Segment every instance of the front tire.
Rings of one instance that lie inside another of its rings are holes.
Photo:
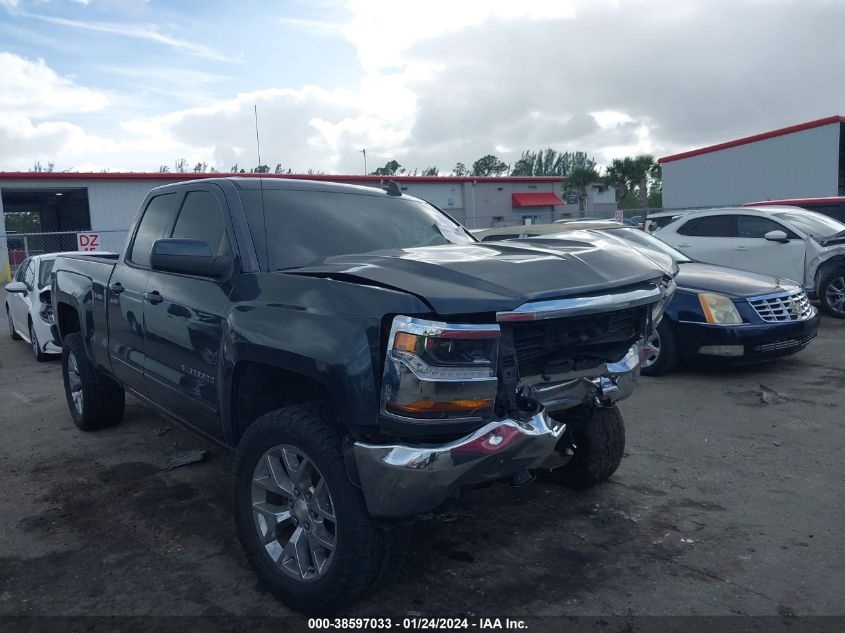
[[[81,334],[73,333],[64,337],[62,356],[62,372],[67,402],[74,421],[82,431],[94,431],[119,424],[123,416],[125,404],[125,394],[123,389],[110,378],[98,372],[89,361]]]
[[[393,540],[369,516],[361,491],[351,483],[330,407],[320,402],[282,408],[265,414],[249,427],[240,442],[236,453],[233,488],[234,519],[238,536],[248,561],[267,588],[280,600],[294,609],[309,614],[328,614],[353,603],[381,579]]]
[[[6,309],[8,324],[9,333],[12,340],[15,341],[21,340],[20,335],[16,331],[14,325],[8,305],[6,305]]]
[[[817,293],[821,306],[826,313],[833,317],[842,319],[845,318],[845,269],[841,268],[828,271],[823,274],[820,279]]]
[[[648,357],[643,360],[641,367],[641,374],[647,376],[659,376],[670,372],[677,366],[678,358],[677,343],[673,327],[668,319],[664,317],[646,342],[650,353]]]
[[[558,444],[558,451],[565,452],[570,451],[574,453],[564,466],[542,473],[547,478],[577,490],[585,489],[605,481],[616,471],[623,457],[625,445],[625,434],[624,421],[618,407],[596,407],[588,406],[571,411],[571,418],[567,420],[568,428]]]
[[[29,335],[31,344],[35,358],[38,362],[47,362],[52,357],[41,350],[41,345],[37,338],[35,330],[31,321],[29,324]]]

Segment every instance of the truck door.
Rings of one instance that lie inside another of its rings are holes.
[[[229,281],[153,270],[147,284],[147,301],[144,307],[146,329],[145,392],[157,402],[185,422],[214,437],[222,437],[219,416],[218,386],[224,309],[228,306]],[[172,231],[167,237],[196,239],[206,241],[212,252],[231,257],[232,251],[228,214],[223,213],[226,203],[221,191],[214,185],[189,185]]]
[[[108,299],[109,354],[113,374],[124,384],[137,390],[142,390],[145,352],[144,333],[144,297],[150,272],[149,264],[151,248],[154,241],[163,237],[171,229],[177,208],[178,194],[168,193],[153,197],[149,200],[132,239],[125,253],[119,260],[109,280]]]

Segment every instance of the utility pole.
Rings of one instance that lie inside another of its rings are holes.
[[[360,151],[363,155],[364,169],[364,175],[368,175],[367,168],[366,150],[365,148],[360,150]]]

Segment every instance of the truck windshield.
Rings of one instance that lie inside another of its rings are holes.
[[[260,220],[261,194],[260,190],[246,190],[240,192],[259,253],[266,246],[269,270],[282,270],[306,266],[332,256],[437,245],[471,243],[476,241],[464,228],[429,204],[403,197],[388,197],[380,195],[265,189],[263,193],[266,231]]]

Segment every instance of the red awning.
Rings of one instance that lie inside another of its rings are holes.
[[[513,207],[555,206],[564,204],[560,197],[553,193],[536,193],[512,193],[512,203]]]

